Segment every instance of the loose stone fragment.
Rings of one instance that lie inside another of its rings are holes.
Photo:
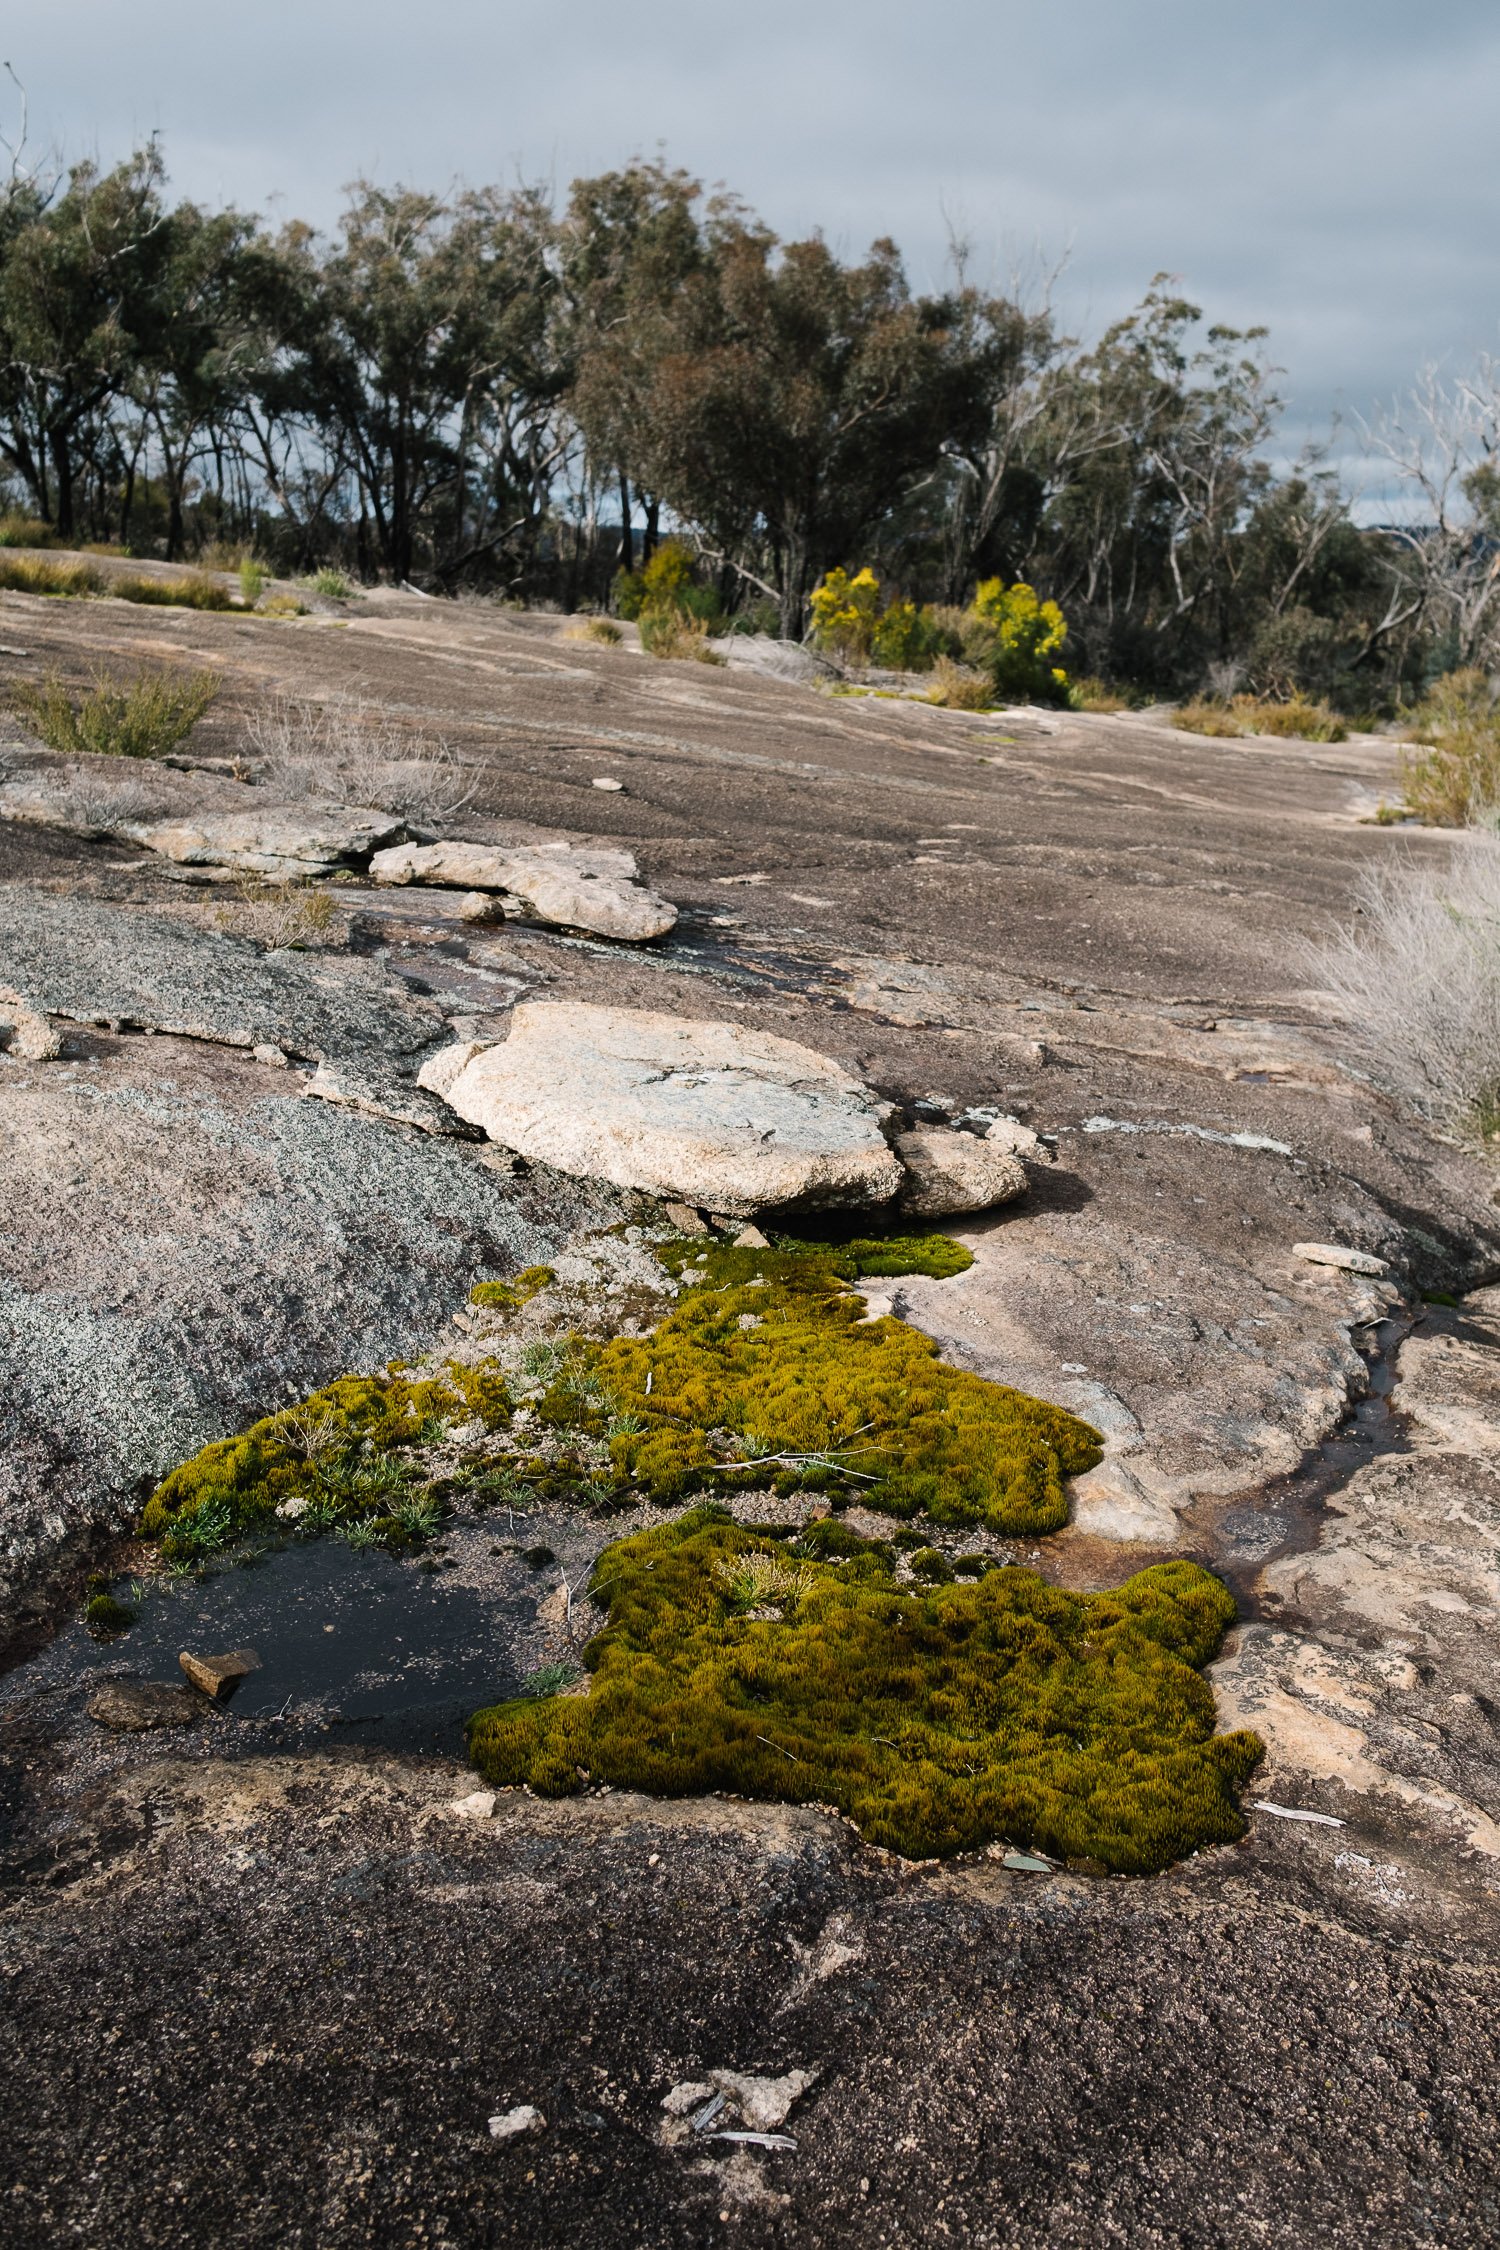
[[[114,1681],[100,1688],[90,1699],[86,1707],[89,1716],[98,1723],[117,1731],[142,1732],[193,1725],[201,1708],[185,1687],[154,1682]]]
[[[276,878],[324,873],[360,861],[405,833],[405,823],[386,812],[369,807],[321,808],[274,806],[250,812],[207,813],[174,821],[131,825],[126,831],[133,839],[181,865],[235,868]]]
[[[1293,1254],[1309,1262],[1353,1273],[1370,1276],[1384,1276],[1390,1272],[1388,1262],[1376,1256],[1343,1246],[1319,1243],[1299,1243],[1293,1245]]]
[[[491,2137],[502,2140],[542,2129],[546,2123],[545,2114],[530,2104],[515,2107],[509,2111],[491,2116],[487,2122]]]
[[[577,848],[566,844],[507,847],[447,840],[428,845],[405,845],[375,853],[369,868],[377,883],[402,885],[416,883],[457,887],[471,893],[495,893],[515,899],[541,921],[630,942],[642,942],[664,935],[676,924],[676,909],[639,882],[636,861],[626,850]]]
[[[185,1650],[179,1654],[179,1663],[189,1682],[211,1698],[220,1699],[230,1692],[240,1679],[261,1668],[261,1660],[255,1650],[246,1648],[215,1655],[199,1655]]]
[[[45,1014],[14,989],[0,986],[0,1026],[9,1026],[9,1036],[5,1043],[8,1052],[21,1061],[39,1061],[56,1059],[62,1052],[60,1036],[50,1025]]]
[[[1011,1201],[1026,1191],[1027,1177],[1019,1158],[1001,1145],[946,1128],[922,1127],[897,1136],[894,1147],[907,1173],[897,1201],[904,1214],[929,1217],[986,1209]]]

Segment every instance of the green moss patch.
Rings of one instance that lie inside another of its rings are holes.
[[[296,1522],[310,1514],[317,1528],[375,1518],[387,1526],[396,1544],[425,1535],[436,1523],[436,1511],[412,1491],[412,1470],[398,1458],[403,1449],[441,1437],[448,1419],[478,1417],[491,1429],[508,1419],[511,1401],[493,1364],[450,1365],[438,1376],[420,1377],[392,1369],[379,1376],[340,1378],[298,1405],[258,1421],[239,1437],[213,1442],[167,1476],[148,1501],[141,1520],[143,1534],[161,1538],[168,1554],[187,1559],[270,1522],[279,1509],[293,1507]]]
[[[478,1307],[506,1311],[517,1310],[556,1281],[554,1269],[544,1265],[537,1265],[525,1269],[509,1281],[494,1281],[477,1284],[470,1291],[469,1302]]]
[[[1262,1751],[1249,1733],[1216,1736],[1213,1694],[1198,1669],[1214,1655],[1235,1611],[1220,1581],[1186,1561],[1152,1566],[1112,1593],[1075,1597],[1020,1569],[992,1569],[976,1583],[910,1588],[896,1583],[889,1549],[874,1543],[834,1560],[751,1533],[700,1507],[670,1525],[617,1542],[602,1553],[592,1587],[609,1620],[584,1653],[592,1679],[588,1695],[518,1700],[478,1713],[469,1725],[470,1756],[486,1780],[562,1796],[587,1779],[670,1797],[726,1791],[750,1798],[835,1805],[871,1840],[915,1858],[949,1854],[1004,1839],[1120,1872],[1151,1873],[1203,1845],[1234,1841],[1245,1829],[1234,1798]]]
[[[87,1602],[84,1613],[85,1624],[92,1635],[101,1638],[113,1637],[128,1630],[136,1621],[136,1611],[107,1592],[101,1592],[93,1595]]]
[[[688,1286],[672,1314],[647,1336],[578,1346],[565,1378],[549,1387],[540,1408],[544,1421],[606,1437],[616,1483],[665,1504],[697,1490],[723,1493],[751,1485],[832,1491],[906,1519],[921,1512],[944,1525],[984,1524],[1001,1533],[1033,1535],[1057,1529],[1067,1520],[1064,1480],[1101,1459],[1099,1433],[1066,1411],[943,1363],[931,1338],[895,1319],[866,1320],[864,1300],[846,1285],[860,1252],[820,1245],[762,1251],[683,1244],[663,1254]],[[912,1251],[886,1242],[882,1256],[911,1258]]]

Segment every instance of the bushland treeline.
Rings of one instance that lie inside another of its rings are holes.
[[[155,143],[114,169],[12,177],[0,213],[0,453],[12,497],[63,542],[109,542],[178,560],[240,543],[288,571],[332,565],[429,589],[602,606],[620,569],[640,566],[670,527],[685,533],[727,612],[755,627],[800,637],[814,585],[831,566],[867,566],[916,602],[966,603],[981,580],[1028,581],[1068,617],[1070,669],[1154,692],[1312,694],[1373,710],[1474,649],[1451,647],[1452,619],[1413,574],[1410,542],[1355,527],[1333,475],[1312,461],[1278,474],[1267,457],[1280,409],[1263,332],[1212,327],[1160,277],[1139,305],[1087,348],[1064,335],[1048,309],[978,287],[961,268],[943,292],[914,294],[889,240],[846,264],[819,238],[783,243],[745,206],[657,160],[575,182],[562,205],[537,186],[432,195],[357,183],[333,237],[172,199]]]

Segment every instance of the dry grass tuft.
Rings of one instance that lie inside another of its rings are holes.
[[[334,898],[327,892],[295,879],[266,881],[248,875],[236,882],[237,903],[220,907],[215,917],[219,928],[258,943],[270,950],[311,946],[329,937],[339,920]]]
[[[80,597],[101,592],[106,584],[105,576],[91,564],[57,560],[41,555],[0,553],[0,590],[48,596]]]
[[[1180,707],[1172,715],[1171,724],[1181,731],[1222,738],[1236,738],[1252,735],[1322,742],[1337,742],[1346,739],[1347,727],[1341,716],[1325,703],[1296,698],[1283,703],[1241,694],[1228,703],[1214,698],[1199,698]]]
[[[619,627],[610,619],[599,615],[572,621],[564,631],[563,638],[570,641],[592,643],[615,648],[623,643],[623,635]]]
[[[986,675],[973,667],[959,663],[946,655],[939,655],[933,664],[932,683],[924,700],[936,706],[958,710],[983,711],[991,708],[994,700],[992,686]]]
[[[474,796],[478,778],[445,740],[402,729],[392,721],[362,711],[352,700],[339,696],[322,705],[283,696],[250,719],[249,740],[268,769],[266,779],[285,798],[370,806],[400,814],[420,822],[445,818],[461,810]]]
[[[217,579],[202,571],[197,571],[180,578],[158,578],[144,574],[117,574],[106,580],[101,590],[112,597],[139,605],[178,607],[217,612],[228,611],[236,606],[228,589]]]
[[[1130,708],[1127,699],[1114,691],[1098,678],[1090,677],[1073,681],[1070,686],[1070,700],[1073,708],[1094,714],[1111,715]]]
[[[659,659],[695,661],[714,666],[723,666],[727,660],[713,647],[705,624],[699,619],[664,610],[659,612],[643,611],[639,620],[640,644],[651,655]]]
[[[1500,838],[1478,833],[1456,846],[1446,869],[1433,869],[1411,859],[1368,870],[1358,889],[1361,923],[1312,956],[1319,982],[1336,994],[1370,1059],[1372,1074],[1415,1110],[1450,1130],[1488,1137],[1500,1129]]]

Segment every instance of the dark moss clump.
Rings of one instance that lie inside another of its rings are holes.
[[[778,1236],[770,1252],[684,1237],[659,1247],[657,1257],[677,1276],[692,1266],[705,1273],[711,1286],[735,1285],[752,1277],[786,1270],[785,1261],[793,1260],[803,1269],[816,1269],[847,1283],[863,1278],[917,1275],[947,1280],[969,1269],[974,1262],[972,1253],[948,1236],[935,1233],[855,1239],[839,1244],[804,1240],[791,1236]]]
[[[908,1559],[909,1568],[916,1579],[929,1584],[951,1583],[955,1575],[953,1567],[940,1551],[929,1547],[923,1547],[912,1553]]]
[[[584,1654],[593,1681],[588,1695],[516,1701],[476,1714],[468,1730],[471,1758],[488,1781],[567,1795],[586,1777],[667,1797],[728,1791],[750,1798],[835,1804],[873,1841],[914,1857],[953,1853],[1003,1838],[1119,1872],[1152,1873],[1200,1846],[1234,1840],[1245,1830],[1234,1797],[1262,1752],[1252,1734],[1215,1735],[1213,1694],[1200,1673],[1234,1617],[1233,1601],[1218,1579],[1186,1561],[1149,1567],[1112,1594],[1066,1595],[1022,1569],[991,1569],[979,1583],[903,1590],[878,1546],[838,1562],[804,1558],[700,1508],[669,1525],[616,1543],[600,1557],[593,1588],[609,1619]]]
[[[491,1429],[509,1418],[510,1397],[493,1363],[449,1365],[439,1376],[418,1377],[392,1369],[379,1376],[344,1376],[301,1403],[258,1421],[240,1437],[213,1442],[163,1480],[146,1505],[140,1527],[147,1536],[161,1537],[168,1552],[183,1557],[208,1552],[269,1519],[288,1502],[304,1503],[296,1520],[322,1523],[376,1521],[403,1537],[429,1535],[423,1502],[412,1495],[413,1470],[399,1450],[440,1437],[447,1418],[477,1416]]]
[[[90,1633],[100,1637],[111,1637],[124,1632],[136,1622],[136,1612],[106,1591],[91,1596],[84,1610],[84,1621]]]
[[[469,1302],[478,1307],[507,1311],[518,1309],[556,1281],[554,1269],[544,1265],[536,1265],[523,1270],[510,1281],[490,1281],[477,1284],[470,1291]]]
[[[541,1403],[543,1419],[606,1439],[617,1482],[665,1503],[702,1488],[718,1493],[753,1484],[852,1495],[890,1514],[1034,1535],[1061,1527],[1067,1516],[1063,1479],[1094,1465],[1102,1455],[1097,1431],[1065,1411],[941,1362],[934,1341],[899,1320],[866,1320],[864,1304],[823,1246],[761,1251],[718,1247],[695,1253],[689,1243],[667,1253],[689,1286],[671,1315],[649,1335],[584,1346]]]

